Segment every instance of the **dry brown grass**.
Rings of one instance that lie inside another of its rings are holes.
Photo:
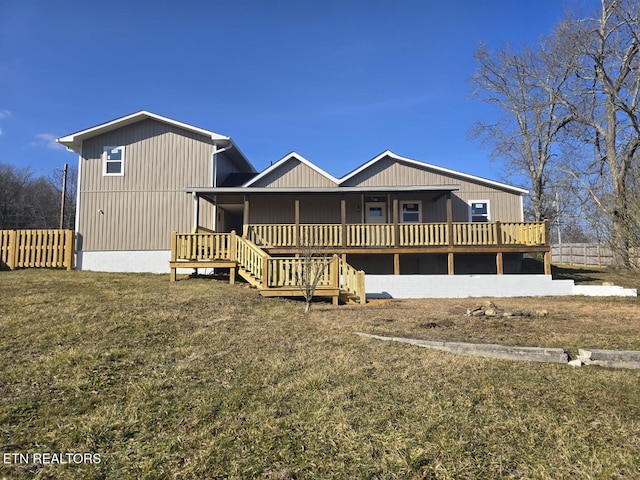
[[[0,477],[24,479],[305,478],[640,478],[640,371],[597,368],[572,369],[563,365],[532,364],[464,357],[356,337],[353,330],[445,338],[578,346],[587,340],[603,347],[639,345],[636,301],[605,301],[611,315],[595,315],[604,303],[591,299],[554,299],[510,300],[522,308],[546,308],[551,314],[546,318],[482,323],[463,314],[476,300],[388,302],[357,307],[316,303],[310,315],[302,315],[303,302],[280,299],[261,299],[254,290],[205,279],[169,283],[167,276],[34,271],[0,272],[0,452],[98,452],[103,460],[99,465],[32,465],[0,464]]]

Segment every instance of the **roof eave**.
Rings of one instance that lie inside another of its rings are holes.
[[[457,184],[450,184],[446,185],[425,185],[403,186],[356,187],[250,187],[243,186],[237,187],[189,187],[182,190],[186,193],[207,194],[249,194],[253,193],[268,194],[302,194],[306,193],[310,194],[323,193],[329,194],[340,193],[361,193],[368,192],[372,193],[381,192],[400,192],[423,191],[457,191],[461,189],[461,185]]]
[[[232,143],[230,137],[213,132],[165,117],[144,110],[103,123],[59,138],[56,141],[70,149],[77,152],[81,147],[83,140],[97,136],[141,121],[147,119],[152,119],[190,131],[207,137],[214,141],[223,144]],[[244,154],[240,153],[245,159]]]

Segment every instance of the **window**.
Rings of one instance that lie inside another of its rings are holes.
[[[380,207],[370,207],[369,210],[369,215],[372,217],[382,217],[382,208]]]
[[[401,214],[400,221],[403,223],[420,223],[422,219],[421,214],[421,201],[402,201],[401,204]]]
[[[124,166],[125,150],[124,146],[110,146],[104,148],[103,157],[104,155],[104,167],[103,174],[109,176],[120,176],[124,175]]]
[[[469,202],[470,208],[470,222],[486,222],[490,221],[489,208],[489,200],[473,200]]]

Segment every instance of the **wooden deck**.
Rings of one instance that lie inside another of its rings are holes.
[[[236,272],[252,285],[257,288],[263,296],[303,296],[300,284],[301,273],[304,262],[311,262],[322,271],[315,295],[321,297],[331,297],[336,304],[339,298],[355,299],[361,303],[366,303],[364,272],[357,271],[336,255],[330,256],[325,255],[309,259],[285,257],[273,257],[249,240],[232,233],[182,233],[172,232],[171,258],[169,265],[171,270],[170,279],[175,282],[177,268],[228,268],[230,272],[230,283],[234,282]]]
[[[400,254],[447,254],[447,273],[455,274],[455,254],[494,254],[497,274],[504,274],[503,254],[539,252],[544,254],[545,275],[551,272],[548,222],[474,222],[448,222],[420,224],[299,224],[245,225],[243,235],[205,231],[190,233],[172,233],[171,264],[171,280],[176,280],[176,268],[221,268],[230,270],[230,283],[234,282],[236,272],[265,296],[302,296],[300,282],[305,250],[310,246],[318,247],[323,253],[313,258],[311,262],[325,262],[317,291],[317,296],[329,296],[336,302],[341,298],[354,298],[361,302],[365,301],[364,272],[356,270],[346,262],[346,254],[393,254],[393,272],[400,274]]]

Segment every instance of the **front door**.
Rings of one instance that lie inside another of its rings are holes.
[[[365,207],[365,223],[382,224],[387,223],[387,211],[386,202],[366,202]]]

